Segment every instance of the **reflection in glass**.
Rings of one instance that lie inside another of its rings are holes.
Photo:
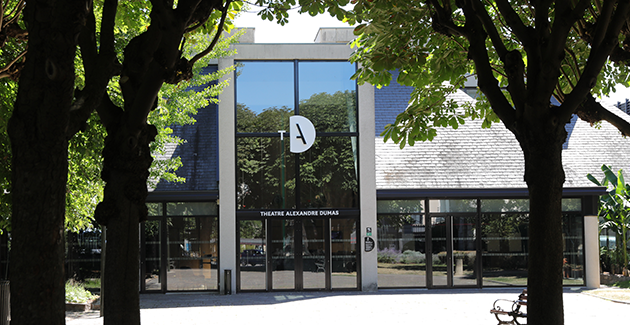
[[[237,208],[242,210],[247,209],[284,209],[295,208],[295,168],[294,160],[289,150],[289,142],[287,138],[283,141],[278,138],[254,137],[237,138]]]
[[[358,288],[357,275],[357,250],[359,246],[357,244],[356,223],[356,219],[331,219],[331,264],[332,269],[331,280],[331,285],[333,289],[338,288]]]
[[[294,236],[294,220],[290,219],[274,220],[268,220],[270,231],[269,249],[268,253],[272,255],[271,260],[272,286],[272,290],[295,289],[295,271]]]
[[[302,61],[299,65],[299,114],[304,116],[311,120],[318,132],[357,132],[356,82],[350,78],[356,72],[355,65],[348,62],[338,62],[330,61],[326,62]]]
[[[432,278],[434,286],[445,286],[448,284],[447,279],[447,269],[448,271],[447,262],[447,226],[446,217],[431,217],[431,221],[432,265]]]
[[[294,64],[290,61],[241,61],[236,63],[237,67],[235,74],[236,78],[235,84],[237,97],[237,105],[242,111],[243,115],[237,117],[237,132],[277,132],[280,126],[270,122],[277,118],[278,114],[287,109],[293,113],[294,107]]]
[[[167,204],[167,216],[185,216],[218,215],[218,208],[215,202],[171,202]]]
[[[450,200],[430,200],[429,203],[430,208],[430,212],[434,213],[443,212],[441,213],[452,212],[477,212],[477,199],[452,199]]]
[[[477,280],[475,270],[475,264],[477,256],[476,245],[476,241],[475,216],[452,216],[453,236],[452,242],[453,252],[453,286],[463,285],[470,286],[477,286]]]
[[[154,220],[144,222],[144,260],[142,264],[142,268],[145,290],[150,291],[156,290],[160,291],[162,286],[161,261],[160,246],[161,240],[160,221]]]
[[[267,253],[264,222],[261,220],[241,220],[239,223],[239,235],[240,241],[239,262],[240,290],[266,290],[266,251]]]
[[[312,148],[306,152],[301,154],[300,176],[301,184],[300,192],[301,208],[347,208],[358,207],[357,159],[353,150],[352,137],[321,137],[316,140]]]
[[[500,213],[515,212],[529,212],[529,199],[482,199],[481,202],[481,212],[496,212]]]
[[[563,238],[564,242],[563,265],[563,285],[584,285],[584,250],[583,227],[583,217],[579,215],[563,214]]]
[[[356,84],[351,78],[355,71],[355,66],[348,62],[299,62],[299,94],[300,98],[299,113],[312,121],[318,132],[357,132]]]
[[[326,289],[325,277],[326,271],[326,256],[324,219],[303,219],[302,222],[302,249],[303,277],[303,285],[304,289]]]
[[[163,212],[162,211],[162,203],[146,203],[146,205],[148,209],[148,216],[162,216]]]
[[[167,218],[168,230],[167,247],[168,267],[167,291],[214,290],[218,289],[217,267],[218,245],[218,217],[174,217]]]
[[[377,213],[420,213],[424,212],[424,200],[378,200],[377,203]]]
[[[518,213],[512,213],[510,214],[482,214],[481,219],[482,261],[483,286],[527,286],[528,226],[528,214]]]
[[[378,248],[378,285],[383,288],[396,287],[426,287],[426,267],[425,234],[424,216],[415,214],[417,215],[378,215],[377,223],[378,227],[378,238],[377,242]]]
[[[582,210],[581,203],[581,199],[579,198],[563,198],[562,201],[562,211],[569,212],[575,212],[580,211]]]

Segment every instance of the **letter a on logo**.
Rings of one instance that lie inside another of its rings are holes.
[[[304,117],[299,115],[295,115],[290,117],[290,151],[293,153],[299,153],[304,152],[310,148],[313,144],[315,140],[316,136],[315,128],[311,121]]]

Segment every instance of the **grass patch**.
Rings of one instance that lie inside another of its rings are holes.
[[[92,293],[85,289],[84,284],[76,282],[72,280],[68,280],[65,285],[65,297],[66,303],[85,303],[89,301],[93,300],[98,297],[92,294]]]
[[[425,264],[410,264],[388,263],[378,263],[378,274],[410,274],[421,275],[425,274],[426,270]]]
[[[615,288],[613,289],[598,289],[594,290],[586,291],[587,294],[595,296],[606,299],[608,299],[630,303],[630,289],[623,289]]]

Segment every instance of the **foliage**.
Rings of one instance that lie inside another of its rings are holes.
[[[233,68],[229,68],[210,74],[201,72],[211,60],[230,55],[229,45],[237,41],[242,32],[237,32],[228,37],[222,37],[212,52],[199,60],[193,69],[193,78],[175,85],[163,85],[159,95],[160,103],[149,117],[149,122],[158,128],[158,135],[150,147],[155,156],[163,157],[168,143],[180,143],[182,139],[172,136],[172,126],[195,123],[194,117],[198,109],[217,102],[218,95],[227,84],[215,82]],[[75,232],[92,227],[94,210],[96,206],[102,199],[104,183],[100,177],[103,162],[101,156],[106,132],[98,116],[95,112],[89,119],[85,128],[70,139],[68,151],[68,179],[66,201],[66,229]],[[11,190],[10,178],[11,170],[10,163],[11,157],[9,140],[6,131],[7,123],[11,114],[17,91],[17,83],[9,78],[1,78],[0,83],[0,154],[0,182],[4,191],[0,196],[0,230],[10,230]],[[124,2],[120,4],[116,22],[116,51],[122,60],[125,47],[133,37],[138,36],[150,23],[147,2]],[[151,182],[156,183],[161,179],[169,181],[186,181],[174,173],[182,164],[178,156],[168,159],[156,159],[151,168]],[[208,34],[198,32],[187,35],[187,42],[193,46],[186,47],[184,56],[191,60],[197,52],[209,46],[216,31],[207,30]],[[22,39],[9,38],[11,42],[0,48],[0,64],[11,58],[10,51],[17,46],[25,43]],[[85,87],[85,70],[81,56],[77,56],[75,68],[77,72],[76,85],[79,90]],[[109,82],[108,91],[114,101],[122,105],[122,96],[118,82]],[[103,1],[95,1],[95,13],[99,22]],[[5,6],[5,13],[13,8]],[[27,49],[22,45],[22,52]]]
[[[94,300],[98,296],[93,295],[90,291],[86,290],[84,284],[77,282],[73,280],[68,280],[65,285],[66,297],[65,299],[67,303],[85,303],[89,301]]]
[[[600,224],[600,228],[611,230],[617,234],[617,239],[621,244],[616,247],[617,255],[620,254],[621,258],[615,262],[628,269],[627,234],[630,223],[630,185],[625,182],[623,175],[623,170],[619,170],[616,175],[609,166],[603,165],[601,168],[604,173],[604,177],[600,182],[592,175],[588,173],[587,178],[597,186],[612,187],[605,195],[600,196],[599,207],[599,215],[603,220]]]
[[[406,250],[402,253],[401,262],[401,263],[406,264],[418,264],[425,263],[426,261],[426,255],[420,252],[408,250]]]
[[[237,201],[240,208],[273,208],[278,209],[293,206],[293,196],[296,186],[293,155],[289,154],[288,141],[281,143],[280,139],[269,137],[239,137],[237,141],[238,189]],[[321,136],[306,154],[301,156],[300,167],[301,197],[303,206],[308,208],[329,207],[348,207],[355,203],[354,199],[358,189],[355,154],[353,141],[349,137]],[[348,107],[356,107],[354,91],[339,91],[333,94],[323,93],[316,94],[300,102],[300,113],[309,119],[320,133],[344,130],[349,130],[352,118],[348,117]],[[237,104],[237,131],[241,133],[270,132],[276,133],[279,125],[288,126],[289,116],[293,114],[293,109],[286,107],[268,107],[258,114],[242,104]]]
[[[622,281],[614,283],[612,286],[616,287],[623,288],[627,289],[630,288],[630,280],[625,280],[627,281]]]
[[[400,258],[401,252],[398,250],[394,248],[385,248],[385,249],[377,251],[377,261],[381,263],[398,263],[400,262]]]

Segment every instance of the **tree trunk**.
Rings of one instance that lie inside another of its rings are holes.
[[[67,6],[59,1],[32,1],[28,0],[24,14],[29,33],[28,50],[25,66],[20,77],[18,95],[8,129],[12,151],[12,239],[10,273],[12,324],[65,324],[64,261],[64,225],[67,172],[68,146],[66,131],[70,106],[73,98],[75,50],[81,12],[86,10],[85,3],[73,3]]]
[[[126,127],[118,127],[108,134],[103,154],[104,162],[102,177],[107,183],[105,188],[103,201],[97,207],[95,214],[97,221],[107,227],[107,243],[106,247],[107,261],[105,265],[103,277],[104,284],[103,288],[104,324],[120,325],[129,324],[140,325],[139,296],[139,222],[146,220],[148,212],[145,203],[147,192],[146,182],[149,174],[148,170],[152,161],[150,153],[149,144],[154,138],[157,132],[154,126],[145,125],[138,138],[132,135],[136,132],[128,132]]]
[[[525,161],[525,180],[528,186],[530,199],[528,275],[528,324],[532,325],[545,324],[563,325],[562,270],[563,253],[562,230],[562,212],[561,205],[563,184],[565,179],[562,164],[562,145],[566,137],[566,132],[562,123],[557,123],[555,118],[551,117],[542,122],[532,123],[520,123],[519,134],[518,138],[524,153]]]

